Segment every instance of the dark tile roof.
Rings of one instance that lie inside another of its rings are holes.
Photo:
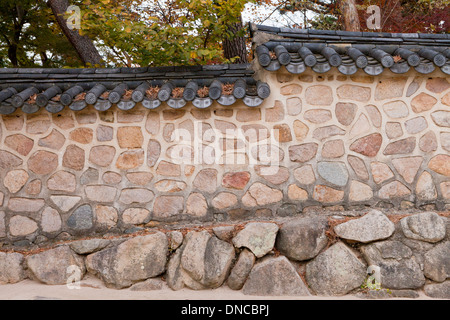
[[[405,73],[412,68],[419,73],[428,74],[439,68],[444,74],[450,74],[450,34],[387,33],[381,32],[355,32],[328,30],[299,29],[281,28],[251,24],[250,29],[253,36],[261,32],[268,35],[265,42],[256,44],[256,53],[260,65],[269,71],[279,70],[283,64],[290,73],[300,74],[310,67],[317,73],[325,73],[335,66],[342,74],[351,75],[361,69],[370,75],[378,75],[388,68],[393,72],[400,74]]]
[[[104,68],[75,69],[27,68],[8,68],[0,69],[0,114],[10,114],[19,108],[26,113],[36,113],[40,108],[44,108],[53,113],[59,112],[66,107],[75,111],[83,109],[89,104],[99,111],[105,111],[115,103],[119,109],[128,110],[134,107],[136,103],[141,102],[144,107],[151,109],[157,108],[163,101],[173,108],[181,108],[190,100],[196,108],[207,108],[215,101],[222,105],[230,105],[240,99],[248,106],[253,107],[261,104],[264,99],[270,94],[270,89],[267,84],[257,81],[252,77],[254,73],[249,64],[229,64],[227,65],[217,65],[170,67]],[[222,89],[225,84],[233,84],[232,91],[224,94]],[[204,87],[208,88],[204,97],[198,96],[197,91]],[[178,92],[177,98],[172,95],[179,89],[183,90]],[[154,95],[149,95],[150,90]]]

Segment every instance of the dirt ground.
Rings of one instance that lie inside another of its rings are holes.
[[[45,300],[49,299],[76,300],[366,300],[353,295],[348,295],[336,297],[312,296],[255,296],[245,295],[240,291],[232,290],[225,286],[216,289],[208,290],[199,290],[183,289],[178,291],[174,291],[167,287],[159,290],[143,291],[133,291],[129,288],[120,290],[108,288],[98,279],[93,277],[86,277],[80,282],[79,289],[70,289],[65,285],[47,285],[28,279],[15,284],[6,284],[0,285],[0,300]],[[434,300],[420,292],[420,297],[413,300]],[[391,300],[400,298],[391,298]]]

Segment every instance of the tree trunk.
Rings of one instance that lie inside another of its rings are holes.
[[[247,55],[246,40],[244,36],[235,36],[243,29],[242,20],[241,21],[237,23],[231,24],[228,28],[227,33],[222,42],[222,47],[224,52],[224,56],[226,59],[230,59],[234,57],[240,57],[234,63],[248,63]]]
[[[340,9],[342,16],[344,20],[344,26],[346,31],[360,31],[360,26],[358,14],[356,7],[355,0],[341,0],[340,3]]]
[[[68,7],[68,0],[48,0],[47,4],[49,5],[60,27],[67,38],[78,54],[84,65],[91,64],[92,66],[97,65],[103,65],[102,59],[98,51],[94,45],[92,40],[86,36],[81,36],[76,28],[72,30],[67,26],[67,22],[64,15]]]

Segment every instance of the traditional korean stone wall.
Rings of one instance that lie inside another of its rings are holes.
[[[375,78],[360,73],[350,78],[331,71],[324,75],[309,73],[297,76],[284,72],[270,73],[265,71],[258,74],[270,85],[272,95],[258,107],[250,108],[239,102],[229,107],[214,104],[206,109],[198,109],[189,103],[181,109],[172,109],[165,104],[151,111],[139,105],[126,112],[114,107],[105,112],[98,112],[91,105],[80,111],[65,110],[55,115],[44,111],[30,115],[18,111],[1,119],[0,172],[2,180],[0,198],[0,241],[26,244],[97,234],[127,232],[137,227],[151,227],[158,224],[188,221],[220,221],[287,216],[321,208],[340,210],[362,209],[367,206],[386,208],[408,208],[448,210],[450,201],[450,83],[439,71],[425,77],[412,72],[398,77],[388,71]]]

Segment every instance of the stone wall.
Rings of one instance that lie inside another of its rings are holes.
[[[329,215],[311,214],[294,217],[279,218],[274,221],[252,221],[244,223],[183,227],[176,229],[158,228],[124,236],[95,238],[84,240],[67,241],[51,247],[23,252],[0,252],[0,283],[15,283],[27,278],[51,285],[66,285],[70,287],[88,285],[93,276],[101,279],[107,287],[119,289],[128,288],[134,291],[142,291],[166,289],[179,290],[185,288],[194,290],[213,289],[223,286],[252,296],[335,296],[350,295],[362,298],[416,298],[425,296],[450,299],[450,272],[448,260],[450,249],[450,226],[448,214],[429,212],[405,215],[386,213],[373,209],[350,217],[340,214]],[[212,299],[215,291],[210,291]]]
[[[186,222],[227,221],[288,216],[321,208],[336,210],[362,209],[366,207],[438,210],[448,210],[450,201],[450,83],[439,71],[424,78],[413,71],[399,77],[388,71],[377,77],[370,77],[361,73],[349,78],[332,72],[322,75],[307,73],[297,76],[280,71],[276,73],[262,71],[259,75],[270,85],[272,94],[261,106],[252,108],[240,103],[225,107],[215,103],[207,109],[199,109],[189,104],[181,109],[172,109],[165,105],[153,110],[146,109],[139,104],[130,111],[122,111],[114,107],[105,112],[98,112],[91,105],[81,111],[66,110],[54,115],[44,111],[30,115],[17,111],[1,118],[0,173],[2,180],[0,199],[0,242],[27,245],[97,234],[129,232],[137,227],[151,227],[163,223]]]

